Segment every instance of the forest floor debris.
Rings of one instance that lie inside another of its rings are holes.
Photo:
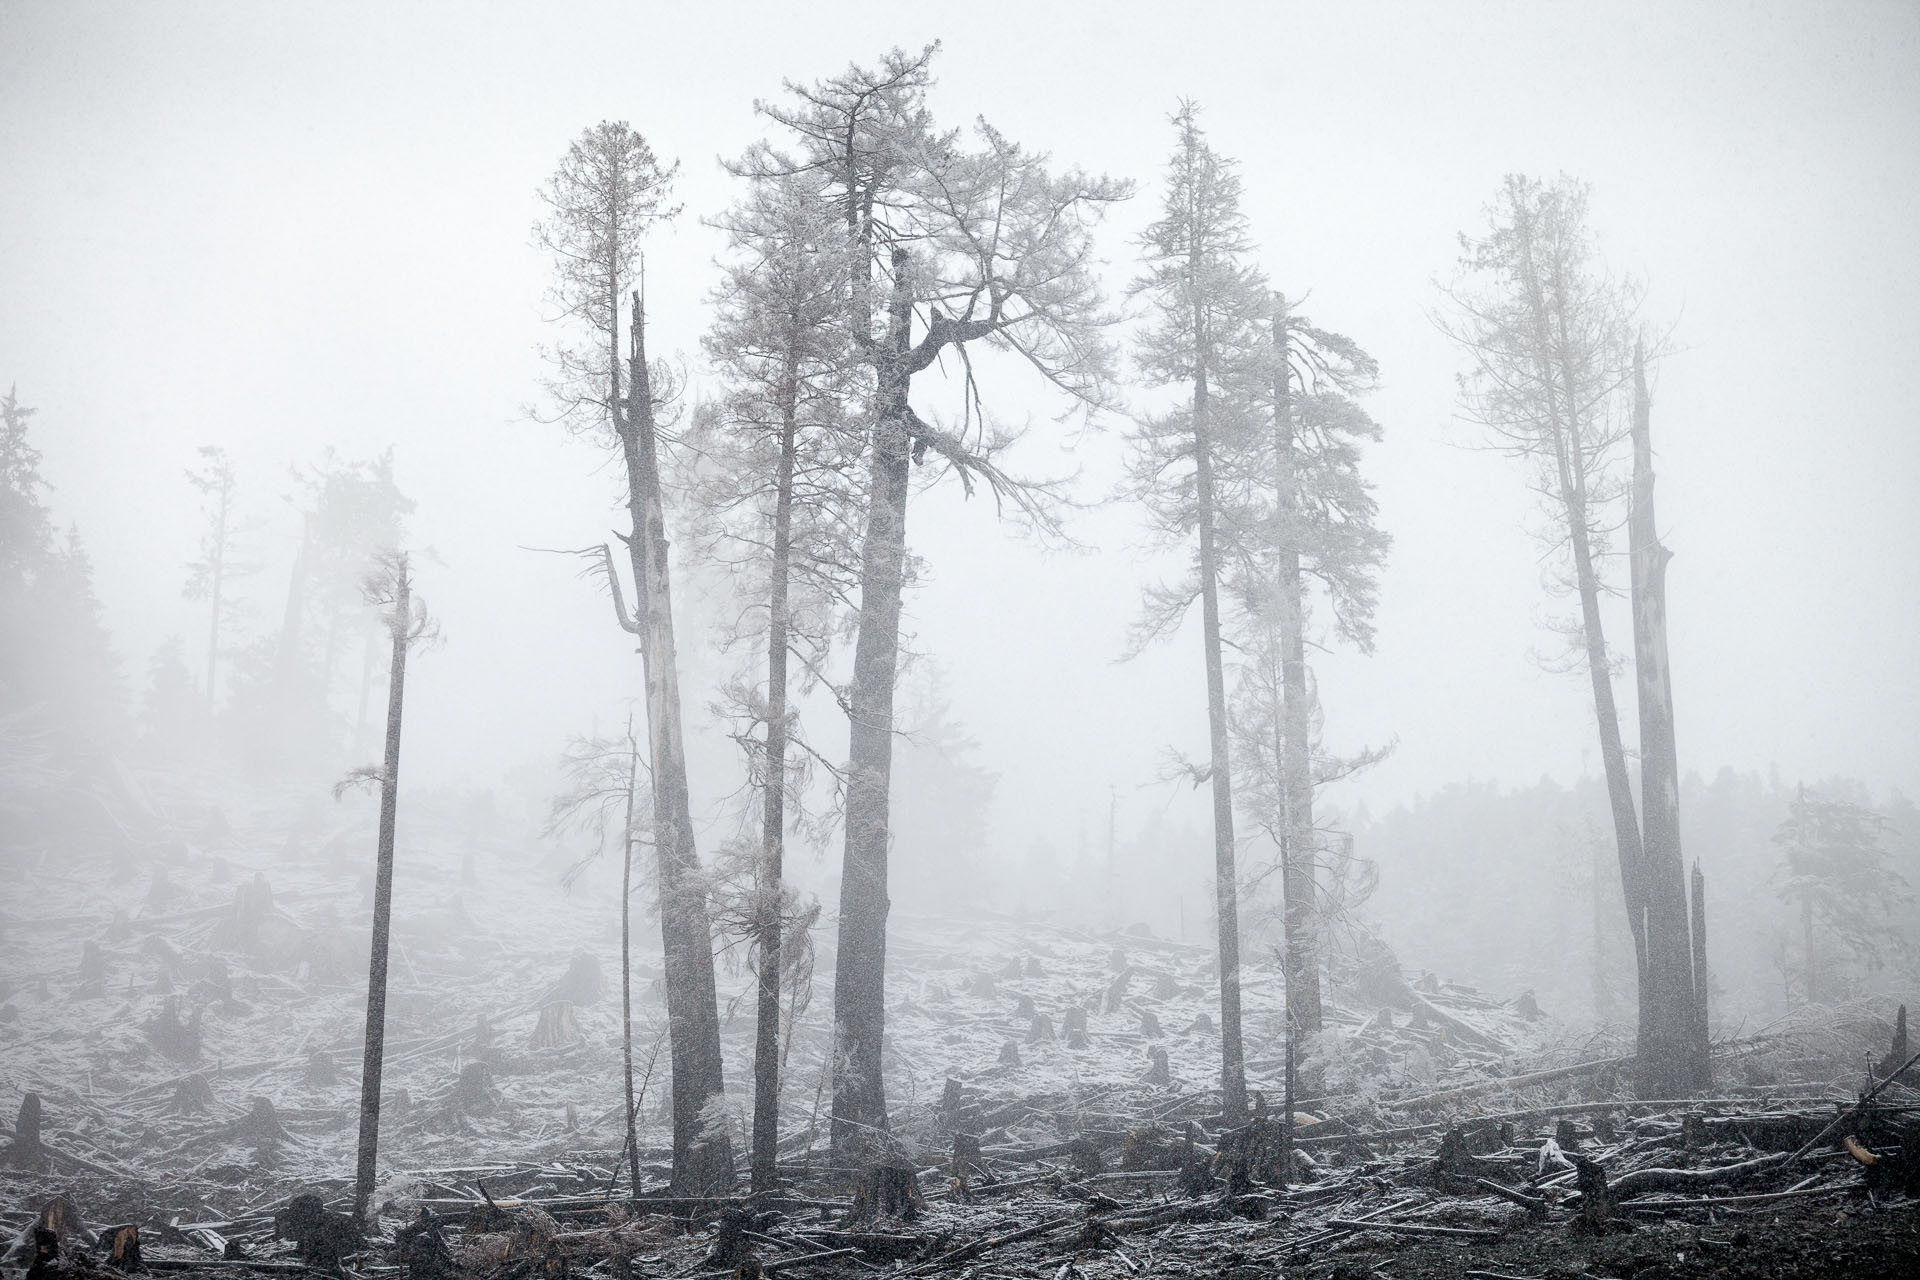
[[[321,815],[288,834],[265,812],[222,818],[220,841],[129,852],[115,873],[47,860],[29,870],[59,918],[7,911],[0,933],[0,1085],[14,1124],[0,1123],[0,1229],[7,1272],[44,1279],[86,1262],[159,1271],[457,1277],[852,1275],[1328,1277],[1906,1275],[1920,1251],[1920,1097],[1908,1072],[1862,1105],[1868,1063],[1895,1075],[1888,1010],[1829,1012],[1719,1046],[1714,1098],[1637,1102],[1628,1097],[1620,1045],[1574,1038],[1530,1004],[1361,964],[1331,988],[1327,1032],[1299,1048],[1315,1096],[1297,1100],[1290,1156],[1282,1143],[1279,968],[1256,957],[1245,969],[1248,1075],[1261,1118],[1231,1129],[1221,1121],[1210,949],[1137,931],[1092,932],[1031,919],[899,920],[891,950],[889,1024],[894,1154],[877,1169],[834,1170],[825,1151],[823,1011],[803,1006],[793,1024],[782,1127],[783,1195],[764,1199],[667,1197],[662,1081],[647,1081],[640,1196],[624,1183],[616,1001],[606,988],[618,923],[602,902],[548,892],[541,870],[489,849],[483,892],[471,835],[401,865],[377,1219],[366,1236],[340,1211],[349,1206],[366,933],[343,922],[359,917],[370,823]],[[752,1035],[748,977],[736,962],[723,973],[729,1079],[744,1092]],[[659,1037],[658,969],[637,966],[643,1070]],[[461,827],[420,805],[421,833]]]

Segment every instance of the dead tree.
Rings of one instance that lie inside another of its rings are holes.
[[[1465,241],[1464,269],[1488,282],[1482,291],[1453,290],[1456,317],[1439,323],[1473,359],[1473,372],[1463,382],[1465,408],[1491,435],[1496,449],[1529,461],[1551,525],[1550,543],[1568,556],[1566,586],[1580,602],[1576,652],[1590,679],[1625,902],[1636,952],[1639,997],[1637,1089],[1643,1097],[1669,1097],[1695,1085],[1688,1073],[1705,1060],[1690,1047],[1702,1022],[1693,1006],[1690,921],[1676,835],[1661,853],[1658,874],[1651,865],[1630,778],[1601,615],[1607,537],[1622,491],[1615,454],[1624,436],[1616,396],[1634,377],[1627,328],[1637,297],[1634,286],[1609,280],[1597,269],[1585,223],[1587,188],[1567,178],[1550,186],[1513,174],[1506,180],[1485,239]],[[1645,547],[1648,569],[1659,557],[1656,538]],[[1655,825],[1676,819],[1677,807]]]
[[[652,222],[677,212],[664,204],[677,166],[661,167],[645,140],[623,122],[604,122],[582,133],[542,194],[553,214],[536,231],[541,243],[555,252],[554,300],[589,333],[589,346],[554,353],[559,375],[551,385],[562,418],[583,429],[607,432],[623,457],[632,534],[625,536],[637,597],[631,620],[615,597],[623,628],[639,637],[645,682],[657,890],[660,904],[673,1088],[673,1180],[677,1190],[695,1195],[731,1185],[731,1144],[724,1134],[705,1136],[703,1111],[724,1089],[712,939],[705,886],[695,845],[686,768],[660,460],[659,400],[646,353],[644,303],[639,290],[632,290],[625,360],[621,355],[621,305],[636,274],[640,237]]]
[[[384,762],[378,769],[359,770],[336,788],[336,798],[357,780],[377,780],[381,794],[356,1168],[354,1222],[364,1222],[374,1187],[380,1115],[398,784],[406,659],[410,647],[430,634],[426,614],[413,597],[407,554],[397,551],[382,557],[381,567],[367,581],[365,594],[370,604],[389,607],[386,623],[392,646]]]
[[[1647,981],[1642,987],[1644,1051],[1654,1060],[1642,1066],[1668,1096],[1705,1087],[1709,1081],[1703,877],[1695,865],[1690,903],[1681,846],[1677,756],[1667,635],[1666,568],[1672,554],[1660,541],[1655,519],[1650,413],[1643,343],[1636,342],[1633,354],[1633,400],[1631,418],[1633,477],[1628,529],[1641,757],[1641,796],[1644,868],[1647,880]]]

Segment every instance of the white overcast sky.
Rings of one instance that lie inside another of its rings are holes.
[[[409,777],[488,780],[618,711],[640,682],[630,644],[558,562],[516,548],[598,541],[614,521],[615,479],[596,452],[522,416],[537,394],[546,264],[528,241],[539,186],[577,131],[603,118],[626,119],[682,166],[686,217],[650,250],[654,346],[695,361],[716,240],[697,223],[734,196],[717,162],[757,136],[754,99],[938,38],[936,113],[955,125],[979,115],[1055,159],[1141,183],[1102,242],[1116,287],[1134,271],[1131,238],[1152,214],[1177,99],[1198,98],[1215,146],[1242,162],[1248,212],[1274,282],[1378,356],[1386,384],[1370,405],[1388,436],[1368,462],[1395,551],[1383,581],[1377,654],[1321,662],[1330,744],[1399,741],[1396,755],[1343,793],[1377,807],[1468,777],[1520,783],[1594,766],[1584,683],[1540,670],[1548,617],[1522,476],[1455,419],[1456,355],[1428,321],[1461,231],[1474,229],[1505,172],[1572,173],[1593,184],[1592,221],[1610,265],[1649,280],[1649,313],[1684,349],[1660,370],[1655,410],[1682,766],[1861,776],[1877,789],[1920,782],[1920,516],[1920,6],[1910,2],[1299,4],[95,4],[0,2],[0,377],[33,406],[56,513],[80,527],[135,687],[156,641],[200,630],[179,589],[197,518],[181,473],[202,443],[228,446],[285,562],[285,467],[330,445],[357,456],[394,444],[402,486],[420,502],[415,537],[442,557],[420,573],[449,639],[409,680]],[[916,501],[911,535],[933,572],[909,606],[919,643],[944,663],[954,706],[1003,778],[995,828],[1018,844],[1102,825],[1111,784],[1129,815],[1190,802],[1149,786],[1164,748],[1205,749],[1197,633],[1129,665],[1115,664],[1142,585],[1165,561],[1141,554],[1131,513],[1100,510],[1075,526],[1090,552],[1041,556],[978,503],[943,494]],[[1114,474],[1119,422],[1066,455],[1040,443],[1025,455],[1035,470],[1081,467],[1092,498]],[[688,602],[689,707],[702,708],[721,669]],[[262,618],[280,610],[285,572],[260,580]],[[1002,392],[1010,416],[1058,407]],[[719,772],[726,750],[710,743],[695,764]]]

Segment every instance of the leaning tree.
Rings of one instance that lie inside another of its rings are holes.
[[[1638,963],[1639,1017],[1636,1086],[1644,1097],[1671,1097],[1705,1085],[1708,1071],[1704,1000],[1707,974],[1696,971],[1693,916],[1705,917],[1698,903],[1691,910],[1677,832],[1677,797],[1658,773],[1653,778],[1658,819],[1644,832],[1630,781],[1600,606],[1607,591],[1603,566],[1627,488],[1619,466],[1620,447],[1632,433],[1621,399],[1637,368],[1631,324],[1638,288],[1608,276],[1598,263],[1586,222],[1588,188],[1565,176],[1549,184],[1513,174],[1502,187],[1483,238],[1462,237],[1462,281],[1448,292],[1453,312],[1437,322],[1467,353],[1471,369],[1460,381],[1466,415],[1487,429],[1496,448],[1526,462],[1548,518],[1548,543],[1565,560],[1562,586],[1579,600],[1576,654],[1589,673],[1623,888]],[[1643,542],[1636,578],[1660,565],[1660,614],[1664,618],[1664,553]],[[1671,752],[1671,722],[1641,745]],[[1634,536],[1650,536],[1651,507],[1647,504]],[[1657,660],[1648,642],[1637,651],[1643,664]],[[1641,686],[1670,706],[1670,691]],[[1642,500],[1650,505],[1651,476],[1646,472]],[[1664,669],[1664,629],[1657,659]]]

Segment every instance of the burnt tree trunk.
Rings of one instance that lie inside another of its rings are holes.
[[[1678,772],[1666,623],[1665,572],[1671,554],[1660,542],[1656,528],[1650,437],[1650,407],[1641,349],[1635,346],[1632,416],[1633,480],[1628,527],[1641,753],[1641,802],[1646,901],[1646,982],[1641,995],[1643,1036],[1640,1086],[1643,1096],[1675,1097],[1705,1086],[1708,1062],[1702,1034],[1705,972],[1695,973],[1687,884],[1680,839]]]
[[[785,373],[775,492],[769,601],[767,727],[763,785],[762,861],[759,879],[760,932],[751,1172],[751,1190],[758,1195],[776,1190],[779,1084],[781,929],[786,764],[788,725],[789,568],[799,386],[797,358],[790,347]]]
[[[374,1187],[380,1113],[397,798],[406,658],[412,615],[407,561],[404,554],[398,556],[394,573],[393,613],[389,624],[392,652],[378,835],[378,845],[360,1108],[353,1221],[364,1222]]]
[[[909,348],[912,297],[906,250],[893,251],[894,279],[886,335],[878,360],[878,401],[872,435],[870,504],[862,548],[860,614],[850,701],[851,719],[844,850],[834,994],[835,1046],[831,1139],[835,1152],[853,1154],[887,1126],[882,1060],[885,1021],[884,998],[893,713],[906,552],[905,519],[910,465]]]
[[[1245,1117],[1246,1098],[1241,1036],[1236,857],[1233,819],[1228,720],[1223,670],[1211,442],[1208,419],[1209,386],[1205,356],[1210,339],[1205,311],[1196,293],[1193,318],[1196,356],[1192,416],[1204,656],[1208,702],[1209,767],[1213,804],[1216,902],[1221,1013],[1223,1111],[1227,1125],[1238,1125]]]
[[[655,841],[672,1072],[674,1187],[681,1194],[708,1194],[732,1183],[731,1142],[723,1135],[704,1137],[702,1112],[724,1089],[711,930],[691,820],[671,603],[668,555],[652,393],[644,343],[644,305],[637,291],[633,296],[628,395],[615,423],[626,463],[633,534],[628,542],[636,585],[636,617],[644,665],[654,811]],[[613,404],[620,404],[616,375]]]

